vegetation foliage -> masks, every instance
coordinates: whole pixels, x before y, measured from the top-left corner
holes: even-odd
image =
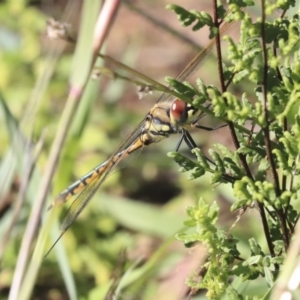
[[[190,12],[176,6],[171,8],[178,14],[183,25],[189,25],[196,21],[195,30],[205,25],[212,27],[219,27],[220,19],[228,22],[241,20],[241,32],[239,42],[234,42],[231,38],[225,37],[229,45],[227,52],[228,61],[225,65],[220,52],[218,52],[220,87],[206,86],[200,81],[199,92],[195,92],[192,104],[196,107],[208,100],[211,104],[213,116],[225,119],[230,129],[233,142],[236,148],[234,152],[223,145],[217,144],[210,151],[214,169],[207,162],[202,153],[197,153],[198,161],[190,168],[189,162],[177,153],[171,153],[175,160],[182,166],[182,170],[193,170],[193,178],[199,178],[208,172],[212,174],[211,184],[231,182],[236,201],[232,206],[232,211],[239,210],[243,212],[253,205],[259,210],[263,229],[268,248],[264,250],[255,238],[249,239],[249,252],[243,256],[238,250],[238,240],[215,227],[218,211],[216,204],[208,207],[204,200],[200,200],[198,205],[187,210],[189,218],[185,225],[195,228],[195,233],[179,234],[178,238],[188,245],[200,241],[208,245],[209,255],[204,278],[197,284],[191,283],[192,288],[208,288],[207,296],[212,299],[218,299],[227,291],[231,298],[239,299],[244,294],[238,292],[233,295],[230,286],[230,276],[241,277],[243,281],[253,281],[258,278],[264,277],[267,285],[272,289],[282,265],[299,217],[294,201],[298,200],[299,181],[297,177],[299,147],[299,100],[298,96],[299,70],[299,13],[287,19],[283,13],[271,21],[266,21],[266,15],[271,15],[277,8],[288,9],[287,3],[275,5],[262,0],[262,17],[255,21],[241,9],[243,3],[246,6],[253,5],[252,1],[237,3],[232,2],[226,11],[221,5],[217,11],[217,18],[213,19],[205,14]],[[241,99],[228,90],[231,85],[255,83],[252,95],[243,94]],[[235,127],[237,123],[245,128],[250,120],[252,129],[247,133]],[[230,175],[231,180],[226,179],[223,175]],[[192,91],[188,84],[186,91]],[[288,4],[292,6],[296,4],[292,1]]]

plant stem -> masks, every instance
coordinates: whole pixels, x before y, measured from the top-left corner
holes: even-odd
[[[267,98],[268,84],[268,59],[266,43],[265,36],[265,24],[266,20],[265,9],[265,1],[261,0],[262,17],[261,28],[262,49],[263,61],[264,66],[263,67],[263,81],[262,85],[263,101],[263,105],[264,117],[266,121],[266,125],[262,128],[264,133],[264,138],[268,160],[270,164],[272,174],[274,183],[276,196],[280,197],[281,192],[279,182],[278,174],[276,169],[276,165],[272,153],[269,124],[268,119],[269,121],[268,102]],[[286,217],[282,208],[276,210],[281,226],[283,238],[286,251],[289,243],[288,233],[286,223]]]

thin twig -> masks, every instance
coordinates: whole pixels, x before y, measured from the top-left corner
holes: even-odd
[[[275,186],[275,191],[277,196],[281,195],[280,194],[280,190],[278,176],[276,169],[275,163],[271,151],[272,151],[271,147],[270,134],[268,119],[269,121],[268,103],[267,98],[268,84],[267,79],[268,81],[268,60],[266,43],[265,38],[265,11],[264,0],[261,0],[262,8],[262,17],[261,28],[262,46],[263,64],[264,62],[263,71],[263,81],[262,86],[263,100],[263,104],[264,116],[266,121],[266,125],[263,128],[267,154],[270,164],[273,177]]]
[[[225,86],[223,70],[220,36],[218,33],[215,38],[216,40],[216,47],[219,75],[222,94],[226,91],[227,86]],[[274,250],[269,232],[268,224],[263,206],[261,203],[258,203],[259,208],[264,230],[271,255],[273,256],[275,255]],[[253,177],[247,162],[245,154],[239,153],[239,157],[247,176],[253,180]],[[228,123],[231,135],[236,149],[240,149],[240,145],[235,131],[234,125],[230,120]],[[217,0],[214,0],[213,3],[214,3],[213,7],[214,13],[214,23],[217,28],[219,28],[218,16],[217,7]]]
[[[283,191],[286,190],[287,178],[287,176],[283,174],[282,178],[281,187],[281,188]],[[273,43],[273,53],[274,57],[277,57],[277,53],[276,44],[278,42],[278,38],[277,37]],[[279,68],[277,65],[276,70],[277,77],[281,82],[282,80],[282,76]],[[287,129],[287,119],[285,116],[283,119],[283,130],[286,131]],[[280,18],[283,18],[285,14],[286,11],[283,11],[280,16]]]
[[[267,99],[268,83],[268,60],[266,43],[265,30],[266,15],[265,14],[265,1],[261,0],[262,15],[261,28],[262,49],[263,61],[264,66],[263,67],[263,82],[262,87],[263,101],[263,105],[264,117],[266,121],[266,125],[262,128],[264,132],[264,138],[268,160],[270,164],[272,174],[274,183],[276,196],[279,197],[281,193],[278,174],[276,169],[276,165],[272,153],[272,149],[271,145],[269,124],[268,119],[269,121],[268,103]],[[282,230],[282,234],[286,251],[289,244],[288,232],[286,224],[286,217],[282,208],[277,210],[277,212]]]
[[[221,86],[221,91],[222,93],[226,92],[228,85],[226,86],[225,84],[223,68],[222,61],[222,56],[221,45],[220,34],[218,33],[215,38],[216,49],[217,57],[218,71],[219,79]],[[227,121],[233,141],[236,149],[240,149],[240,145],[236,134],[234,125],[232,121]],[[240,160],[244,168],[247,175],[252,179],[252,175],[246,160],[246,158],[244,154],[239,153]],[[220,23],[218,19],[217,2],[218,1],[214,0],[213,15],[214,13],[214,22],[215,26],[219,29],[220,25]]]

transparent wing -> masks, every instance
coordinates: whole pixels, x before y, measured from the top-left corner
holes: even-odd
[[[197,70],[198,70],[204,61],[204,60],[207,56],[212,50],[215,44],[215,40],[211,40],[207,46],[199,52],[196,56],[184,69],[176,78],[177,81],[183,81],[187,79],[190,76]],[[232,26],[236,26],[236,22],[232,23],[225,23],[220,29],[220,34],[222,35],[229,30]],[[165,101],[170,100],[175,97],[167,93],[163,93],[159,99],[158,102]],[[171,86],[169,89],[172,90]]]
[[[86,182],[86,184],[82,184],[83,180],[81,179],[75,183],[58,195],[49,209],[53,206],[66,201],[70,198],[75,195],[75,198],[68,210],[61,224],[60,228],[62,231],[60,235],[48,251],[45,256],[46,257],[63,235],[76,219],[97,191],[106,178],[119,163],[127,159],[131,154],[144,146],[142,136],[146,119],[144,119],[131,135],[127,137],[110,158],[85,176],[83,178],[88,177],[93,179],[90,182]],[[73,194],[74,189],[77,193]]]
[[[128,77],[123,77],[119,75],[119,77],[123,79],[128,80],[134,83],[143,85],[145,82],[155,89],[162,91],[166,91],[160,97],[157,102],[166,101],[171,101],[174,97],[169,93],[172,89],[172,87],[167,88],[163,85],[145,75],[114,59],[106,55],[99,54],[100,57],[114,66],[123,70],[124,70],[133,76],[139,78],[143,82],[137,82],[136,80],[127,78]],[[196,71],[201,66],[208,54],[212,51],[215,41],[211,40],[209,44],[196,55],[196,56],[176,78],[176,80],[180,81],[184,81]],[[230,30],[230,28],[237,25],[237,21],[233,23],[225,23],[220,29],[220,34],[222,35],[226,32]]]
[[[146,120],[145,118],[134,131],[133,133],[128,136],[107,161],[98,166],[93,170],[59,194],[49,208],[49,209],[53,206],[65,202],[74,196],[75,198],[67,212],[65,217],[60,227],[62,233],[51,248],[49,252],[62,236],[67,229],[69,228],[92,198],[103,182],[116,166],[122,161],[126,160],[130,155],[132,153],[144,146],[143,140],[141,137],[143,133]]]

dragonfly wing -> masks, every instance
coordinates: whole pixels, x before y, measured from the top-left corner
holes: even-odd
[[[213,38],[206,47],[201,50],[193,59],[181,72],[176,78],[177,81],[183,81],[187,79],[190,76],[197,70],[198,70],[204,61],[207,56],[212,50],[215,44],[215,40]],[[231,23],[225,23],[220,29],[220,34],[223,35],[231,28],[236,25],[236,21]],[[160,97],[157,102],[170,101],[175,97],[167,93],[163,93]],[[169,89],[172,90],[172,87],[169,86]]]
[[[68,194],[72,194],[73,195],[78,194],[68,210],[66,215],[61,225],[60,229],[64,231],[68,229],[88,203],[93,196],[107,177],[118,164],[128,158],[132,152],[136,151],[144,146],[143,133],[143,128],[145,121],[143,121],[137,128],[130,136],[130,137],[123,142],[115,153],[108,160],[97,167],[92,171],[85,176],[80,180],[78,182],[77,186],[73,184],[70,188],[60,194],[57,198],[62,197],[68,197],[66,191],[69,190]],[[63,200],[59,200],[60,202]]]
[[[136,140],[142,135],[144,128],[145,124],[145,120],[143,120],[132,134],[126,138],[112,155],[106,162],[102,163],[97,166],[91,171],[85,175],[59,194],[49,206],[48,209],[49,210],[54,206],[56,206],[66,202],[74,196],[77,195],[87,188],[89,190],[88,186],[100,177],[102,178],[102,174],[107,171],[114,168],[116,166],[112,164],[111,168],[107,168],[107,164],[113,157],[122,156],[122,153],[131,145],[136,144]]]
[[[63,221],[60,226],[61,231],[66,231],[72,224],[85,207],[86,206],[97,191],[103,182],[110,172],[106,171],[102,173],[97,177],[83,189],[73,202],[69,208]]]

